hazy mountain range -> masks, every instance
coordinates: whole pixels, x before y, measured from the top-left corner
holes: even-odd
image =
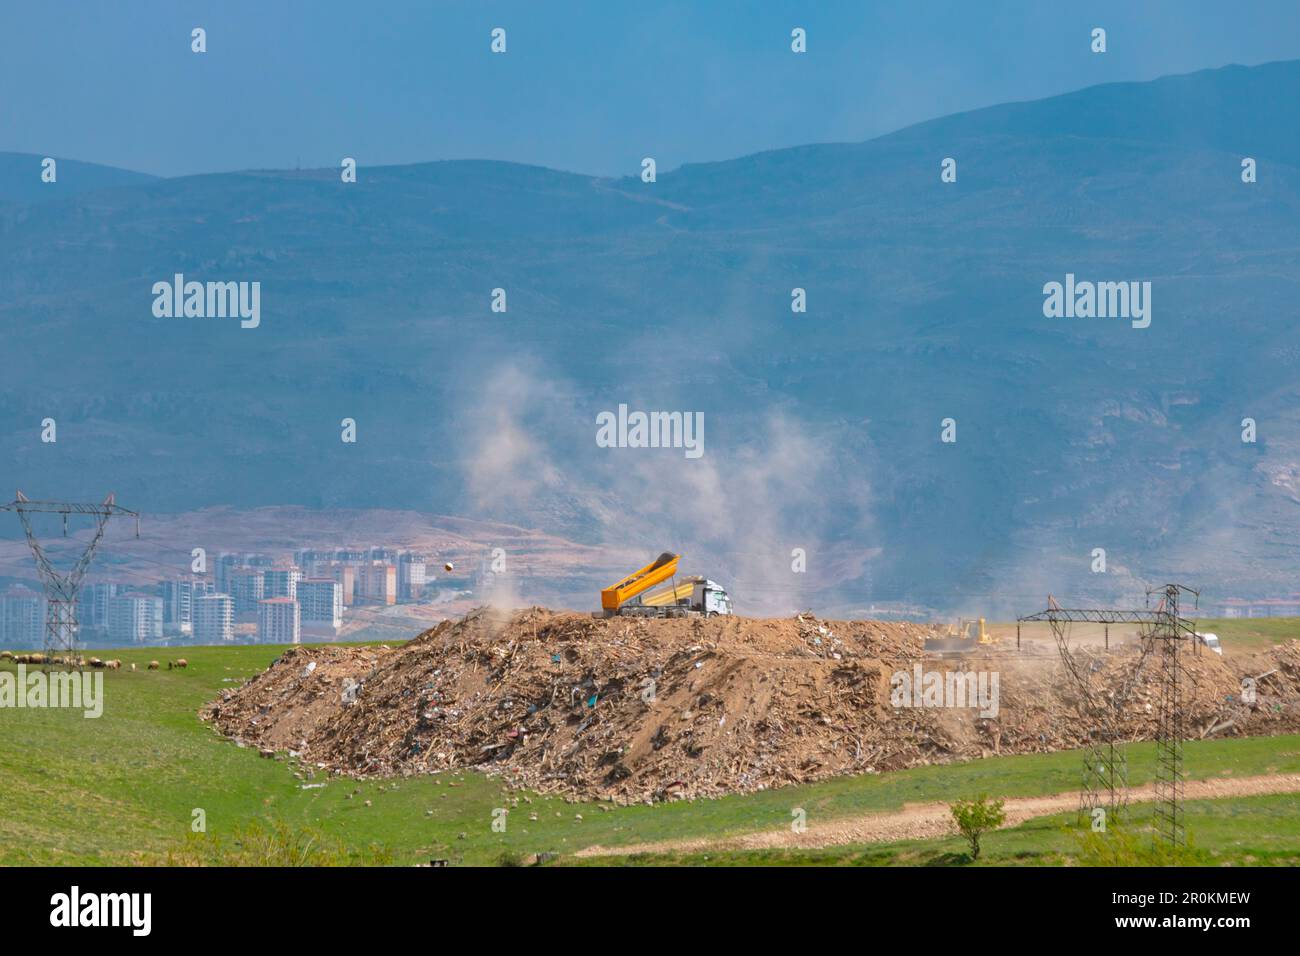
[[[1082,601],[1125,600],[1168,578],[1204,588],[1209,598],[1289,594],[1295,587],[1300,486],[1300,328],[1300,61],[1119,84],[942,118],[864,143],[813,145],[614,180],[492,161],[359,168],[356,184],[341,183],[339,170],[257,171],[163,179],[59,159],[57,184],[40,183],[40,155],[0,154],[0,302],[6,344],[0,412],[0,485],[43,497],[96,498],[112,487],[126,505],[157,514],[220,505],[406,509],[510,522],[592,544],[687,553],[686,565],[732,586],[739,610],[856,610],[884,600],[1001,613],[1038,609],[1049,591]],[[673,449],[597,448],[595,416],[618,408],[704,412],[706,454],[696,461]],[[248,330],[231,318],[155,318],[151,287],[180,273],[188,280],[260,282],[261,326]],[[1044,284],[1070,275],[1086,281],[1150,281],[1151,326],[1138,330],[1125,319],[1044,317]],[[40,442],[42,419],[57,420],[57,443]],[[940,442],[942,419],[956,419],[956,444]],[[1258,162],[1258,182],[1242,183],[1242,158]],[[1107,574],[1092,574],[1093,548],[1106,549]],[[807,313],[791,313],[793,288],[806,289]],[[357,443],[340,441],[342,419],[357,421]],[[940,182],[941,161],[956,159],[957,182]],[[507,312],[491,312],[492,289],[506,289]],[[806,550],[807,573],[790,570],[794,548]],[[1244,417],[1256,420],[1258,441],[1242,443]]]

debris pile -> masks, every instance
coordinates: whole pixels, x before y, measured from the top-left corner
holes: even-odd
[[[202,714],[223,733],[264,751],[293,750],[315,765],[359,776],[407,775],[473,767],[499,774],[514,786],[625,803],[759,790],[844,774],[881,771],[992,754],[1056,750],[1084,745],[1088,731],[1059,663],[1052,658],[989,653],[938,661],[921,651],[934,629],[921,624],[869,621],[826,622],[804,613],[792,619],[703,618],[601,618],[534,608],[512,614],[486,609],[439,625],[399,648],[296,647],[286,651],[268,670],[204,708]],[[1184,692],[1189,737],[1202,733],[1275,733],[1300,728],[1300,643],[1274,651],[1273,673],[1259,681],[1259,705],[1242,705],[1240,675],[1217,654],[1186,654]],[[894,706],[892,677],[921,670],[997,674],[997,713],[983,716],[978,707]],[[1119,713],[1125,739],[1149,738],[1155,732],[1156,669],[1148,662]],[[1118,685],[1139,656],[1133,649],[1096,658],[1097,686]]]

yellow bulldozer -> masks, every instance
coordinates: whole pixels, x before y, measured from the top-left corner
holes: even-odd
[[[947,630],[944,636],[927,639],[924,643],[924,650],[937,653],[971,651],[980,647],[994,644],[994,640],[986,629],[985,618],[961,619]]]

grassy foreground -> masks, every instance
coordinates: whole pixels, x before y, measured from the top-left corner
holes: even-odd
[[[967,844],[961,837],[836,846],[817,849],[720,850],[685,853],[632,854],[622,858],[586,857],[579,861],[582,865],[685,866],[939,866],[1078,865],[1081,861],[1109,865],[1112,861],[1088,854],[1079,838],[1074,813],[1035,818],[1019,825],[984,835],[979,860],[972,865]],[[1185,802],[1185,819],[1193,848],[1182,861],[1190,865],[1215,866],[1229,865],[1300,866],[1300,799],[1294,794]],[[1118,865],[1145,865],[1153,817],[1150,803],[1133,806],[1127,826],[1129,841],[1139,852]]]
[[[0,864],[80,864],[246,862],[377,862],[409,864],[436,858],[477,865],[535,853],[569,854],[582,847],[705,837],[788,826],[793,808],[803,807],[810,822],[838,815],[896,809],[908,801],[950,801],[984,792],[997,796],[1035,796],[1078,788],[1080,754],[1068,753],[1006,757],[852,778],[741,796],[655,806],[617,807],[507,791],[493,779],[472,772],[364,783],[310,772],[289,759],[268,759],[221,738],[195,716],[202,704],[269,665],[278,647],[184,648],[188,670],[147,672],[142,666],[160,651],[112,651],[143,669],[105,673],[105,709],[100,719],[84,719],[80,711],[0,709]],[[1295,862],[1300,855],[1300,798],[1292,795],[1188,804],[1188,827],[1199,847],[1232,862]],[[1185,765],[1190,779],[1300,771],[1300,736],[1188,742]],[[955,839],[801,851],[633,859],[619,862],[745,863],[941,863],[961,850]],[[1074,851],[1060,819],[1033,821],[987,838],[987,863],[1061,862]],[[1131,783],[1152,779],[1151,745],[1129,747]],[[494,811],[509,809],[505,832],[493,830]],[[196,809],[205,816],[206,833],[191,831]]]

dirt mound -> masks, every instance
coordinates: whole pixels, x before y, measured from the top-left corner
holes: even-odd
[[[221,732],[262,749],[297,751],[308,761],[355,775],[412,774],[472,766],[502,774],[510,783],[545,792],[607,797],[621,802],[757,790],[848,773],[887,770],[996,753],[1042,751],[1081,746],[1087,735],[1057,659],[992,653],[939,661],[922,653],[929,626],[869,621],[825,622],[806,616],[789,619],[601,619],[534,608],[511,615],[485,610],[441,624],[400,648],[295,647],[287,651],[267,671],[203,709]],[[1259,682],[1260,702],[1252,708],[1240,703],[1240,673],[1213,653],[1184,654],[1187,734],[1280,732],[1300,728],[1300,644],[1248,662],[1252,674],[1274,671]],[[970,707],[894,706],[891,676],[923,670],[996,673],[999,699],[996,717],[982,717]],[[1150,737],[1155,731],[1155,669],[1149,663],[1121,714],[1124,739]],[[1131,650],[1097,657],[1091,668],[1100,688],[1119,684],[1138,656]]]

